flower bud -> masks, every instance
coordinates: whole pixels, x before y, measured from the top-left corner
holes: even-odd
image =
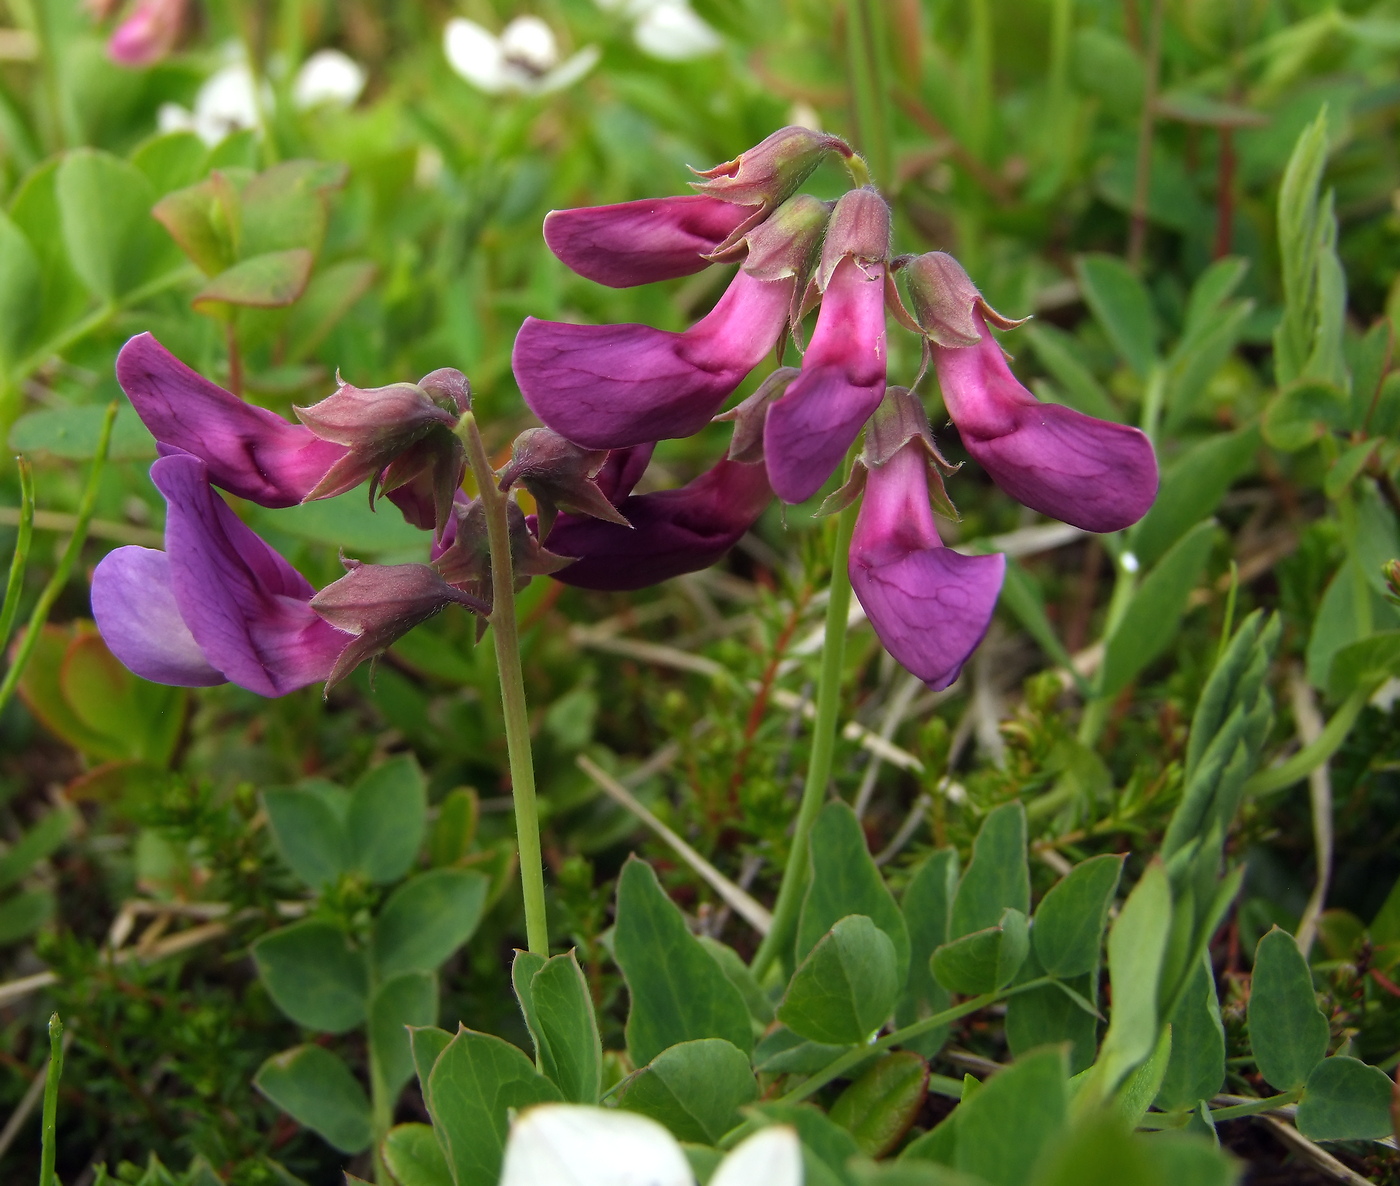
[[[800,375],[800,370],[792,367],[780,367],[769,375],[752,394],[735,407],[715,417],[715,422],[733,422],[735,426],[727,456],[731,461],[753,464],[764,460],[764,433],[769,406],[784,395],[788,388]]]
[[[1387,596],[1393,603],[1400,604],[1400,559],[1392,559],[1383,565],[1383,573],[1388,589]]]
[[[490,607],[493,602],[489,537],[484,508],[479,498],[455,505],[455,538],[431,565],[445,582]],[[551,553],[542,547],[513,496],[508,496],[507,513],[515,588],[517,592],[525,589],[532,577],[553,574],[570,563],[569,559]]]
[[[771,281],[796,277],[798,292],[802,291],[817,259],[819,246],[831,215],[831,206],[807,194],[797,194],[788,200],[763,222],[742,237],[748,249],[742,269],[758,280]]]
[[[866,465],[874,469],[886,464],[905,445],[917,441],[930,459],[937,461],[945,470],[952,472],[955,468],[943,458],[933,439],[926,412],[921,402],[908,388],[895,386],[887,389],[884,398],[867,425],[862,457]]]
[[[1027,319],[1012,320],[993,310],[956,259],[945,252],[931,252],[914,258],[904,268],[915,322],[934,344],[949,348],[964,348],[974,346],[981,340],[981,330],[977,323],[977,312],[998,329],[1012,329]]]
[[[315,405],[293,409],[303,424],[321,439],[348,447],[348,451],[306,496],[306,500],[334,496],[369,480],[371,503],[379,488],[399,505],[408,521],[421,528],[443,528],[449,516],[453,492],[460,486],[465,470],[465,451],[453,431],[461,414],[470,408],[470,388],[465,376],[449,368],[433,372],[419,384],[399,383],[376,389],[361,389],[342,383],[335,393]]]
[[[539,539],[546,539],[560,510],[602,519],[624,526],[630,525],[603,493],[595,479],[609,456],[607,450],[584,450],[548,428],[534,428],[520,434],[513,444],[511,460],[498,476],[500,489],[506,492],[517,481],[535,498],[538,508]]]
[[[691,184],[701,192],[739,205],[760,206],[771,210],[791,196],[831,152],[836,151],[847,157],[854,155],[850,147],[837,137],[800,126],[790,126],[778,130],[734,159],[704,171],[691,170],[705,180]]]
[[[822,249],[821,260],[817,275],[818,288],[824,292],[841,261],[850,256],[864,272],[869,265],[889,260],[891,231],[889,206],[873,187],[864,187],[846,192],[837,203],[831,217]]]
[[[373,565],[347,559],[348,574],[319,591],[310,601],[311,608],[329,625],[355,636],[340,654],[326,679],[327,691],[366,659],[378,656],[400,637],[450,604],[458,604],[480,615],[489,612],[489,606],[482,600],[445,582],[435,569],[427,564]]]
[[[109,40],[107,49],[110,59],[120,65],[135,68],[150,66],[164,58],[175,48],[186,21],[186,0],[141,0],[116,29]]]

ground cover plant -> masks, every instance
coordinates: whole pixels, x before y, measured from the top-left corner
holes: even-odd
[[[585,1183],[1039,1186],[1044,1183],[1394,1182],[1400,1023],[1400,533],[1397,528],[1400,7],[1389,0],[890,0],[573,0],[390,4],[373,0],[13,0],[0,19],[0,420],[14,460],[0,471],[0,530],[10,547],[0,683],[0,1163],[8,1181],[204,1186],[364,1181],[399,1186]]]

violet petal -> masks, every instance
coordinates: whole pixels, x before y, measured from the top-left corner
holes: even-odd
[[[607,286],[621,288],[690,275],[710,265],[706,257],[754,212],[750,208],[703,195],[683,195],[594,207],[550,211],[544,222],[544,237],[551,251],[575,273]]]
[[[698,571],[716,562],[749,530],[773,497],[762,465],[725,460],[681,489],[628,497],[617,505],[632,527],[572,514],[560,514],[547,541],[552,552],[580,558],[554,575],[560,582],[585,588],[615,591],[639,589],[687,572]]]
[[[200,458],[208,465],[210,481],[232,493],[266,507],[286,507],[298,504],[348,450],[343,446],[319,440],[307,427],[291,424],[270,411],[250,405],[200,375],[172,355],[148,332],[130,339],[117,356],[117,379],[144,423],[159,442]]]
[[[169,559],[164,552],[137,546],[125,546],[108,553],[98,564],[92,576],[91,607],[103,640],[116,658],[133,673],[152,682],[180,686],[210,686],[226,682],[225,677],[208,662],[181,615],[171,585]]]
[[[1007,493],[1028,507],[1088,531],[1107,532],[1123,529],[1138,521],[1152,505],[1158,489],[1158,468],[1151,442],[1139,429],[1093,418],[1065,406],[1040,402],[1015,379],[979,311],[977,318],[984,337],[975,347],[933,349],[946,406],[969,453]]]
[[[798,378],[769,409],[764,434],[764,449],[774,490],[786,503],[799,503],[814,495],[835,469],[883,398],[886,382],[886,354],[883,269],[879,264],[864,271],[855,259],[847,257],[837,265],[822,302],[821,311]]]
[[[613,449],[691,435],[704,427],[726,397],[775,345],[789,315],[793,281],[759,281],[740,271],[709,315],[683,333],[672,333],[637,324],[589,326],[526,319],[515,341],[512,363],[524,400],[546,426],[586,449]]]
[[[197,457],[174,455],[159,459],[151,468],[152,479],[168,501],[166,544],[173,593],[182,618],[210,664],[240,686],[265,696],[278,696],[326,678],[350,637],[325,623],[308,605],[314,591],[308,582],[240,520],[210,486],[206,467]]]

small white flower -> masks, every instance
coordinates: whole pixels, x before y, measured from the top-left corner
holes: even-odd
[[[692,9],[688,0],[595,0],[599,7],[610,12],[619,12],[634,22],[633,35],[637,46],[648,55],[664,60],[679,61],[715,52],[724,44],[718,33]]]
[[[444,32],[444,52],[453,70],[478,89],[492,94],[510,92],[541,94],[563,89],[582,78],[599,60],[600,52],[596,46],[587,46],[561,63],[556,39],[549,26],[537,17],[522,16],[511,20],[498,38],[483,26],[462,17],[449,20]]]
[[[512,1126],[505,1153],[500,1186],[694,1186],[695,1179],[680,1146],[663,1126],[645,1117],[617,1109],[564,1104],[546,1104],[523,1111]],[[711,1186],[802,1186],[801,1148],[794,1129],[782,1125],[763,1129],[743,1142],[726,1156],[711,1179]]]
[[[305,109],[323,104],[345,107],[353,105],[363,91],[366,81],[366,73],[363,67],[341,51],[328,48],[317,51],[305,61],[293,82],[292,93],[293,102],[299,108]]]
[[[233,132],[256,127],[260,120],[253,76],[245,62],[234,62],[220,69],[207,79],[197,94],[192,112],[177,104],[162,104],[157,113],[158,128],[163,132],[186,130],[196,132],[207,144],[215,145]],[[271,89],[264,84],[263,98],[266,105],[272,102]]]

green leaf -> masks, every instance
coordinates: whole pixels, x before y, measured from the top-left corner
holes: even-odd
[[[620,1107],[648,1116],[666,1126],[678,1140],[713,1145],[740,1121],[739,1110],[758,1098],[758,1086],[746,1054],[722,1039],[701,1039],[678,1044],[659,1054],[631,1080],[620,1100]]]
[[[263,801],[278,854],[295,876],[312,889],[321,889],[336,882],[349,867],[349,846],[342,820],[323,795],[312,789],[298,788],[275,788],[263,792]]]
[[[37,863],[50,857],[69,836],[78,817],[72,807],[59,807],[48,812],[7,849],[0,857],[0,890],[7,889],[29,873]]]
[[[896,1011],[896,1021],[901,1028],[947,1008],[950,999],[947,991],[934,980],[929,965],[933,951],[947,941],[953,900],[958,882],[958,855],[956,849],[944,848],[934,852],[916,869],[903,894],[901,906],[910,938],[911,950],[910,971]],[[947,1039],[948,1027],[944,1026],[912,1040],[908,1047],[931,1058]]]
[[[1111,1091],[1126,1074],[1151,1054],[1158,1040],[1158,984],[1165,956],[1172,916],[1172,897],[1167,875],[1160,861],[1154,859],[1127,899],[1109,933],[1107,948],[1112,996],[1110,1023],[1097,1059],[1105,1091]]]
[[[1319,1061],[1307,1078],[1305,1091],[1297,1112],[1297,1124],[1300,1131],[1311,1140],[1379,1140],[1393,1133],[1393,1123],[1390,1110],[1396,1087],[1388,1075],[1377,1068],[1347,1056],[1336,1056]]]
[[[1167,413],[1164,422],[1164,434],[1174,436],[1193,414],[1209,414],[1210,408],[1201,408],[1201,402],[1210,382],[1230,357],[1254,309],[1254,301],[1244,300],[1232,303],[1217,314],[1208,325],[1189,335],[1183,335],[1170,359],[1163,403]]]
[[[1058,1140],[1067,1123],[1068,1079],[1064,1050],[1048,1049],[1029,1055],[983,1083],[979,1089],[959,1106],[955,1168],[977,1175],[995,1186],[1025,1186],[1032,1168],[1049,1145]]]
[[[725,944],[706,935],[696,936],[705,949],[719,964],[727,978],[739,990],[760,1033],[772,1023],[774,1016],[774,1007],[771,999],[763,989],[748,966],[734,949]]]
[[[649,865],[633,856],[624,867],[618,886],[614,948],[616,959],[629,988],[630,1006],[626,1027],[627,1049],[635,1065],[645,1065],[665,1048],[694,1039],[720,1036],[748,1054],[754,1045],[747,1007],[740,992],[732,985],[717,962],[690,933],[678,907],[666,896]]]
[[[431,1109],[430,1090],[429,1086],[431,1071],[437,1059],[451,1042],[453,1036],[445,1030],[434,1026],[409,1028],[409,1041],[415,1069],[426,1105]]]
[[[227,174],[218,173],[199,182],[166,194],[152,209],[152,216],[160,222],[181,250],[208,276],[218,275],[232,267],[237,258],[237,239],[240,218],[237,188]]]
[[[1207,954],[1198,966],[1169,1021],[1173,1037],[1171,1055],[1156,1101],[1161,1110],[1171,1110],[1192,1107],[1200,1100],[1210,1100],[1221,1088],[1225,1074],[1226,1044],[1214,977]]]
[[[1018,992],[1007,1001],[1005,1027],[1008,1046],[1015,1057],[1021,1057],[1040,1047],[1059,1044],[1068,1044],[1070,1072],[1076,1074],[1092,1065],[1097,1049],[1098,1019],[1080,1003],[1089,1001],[1095,987],[1094,978],[1084,974],[1061,984],[1051,984]],[[1033,956],[1022,974],[1023,980],[1034,970]],[[1070,988],[1079,999],[1071,996],[1064,988]]]
[[[410,754],[389,759],[370,770],[358,781],[352,791],[345,822],[351,863],[374,882],[382,884],[398,880],[408,872],[422,843],[426,826],[427,794],[426,783],[415,759]]]
[[[196,133],[184,131],[152,135],[130,154],[130,160],[146,177],[156,194],[163,195],[196,182],[204,175],[209,149]]]
[[[1058,1147],[1051,1151],[1035,1175],[1029,1181],[1029,1186],[1174,1186],[1233,1186],[1239,1176],[1234,1161],[1210,1143],[1197,1137],[1168,1133],[1134,1136],[1120,1117],[1108,1112],[1086,1114]]]
[[[572,1103],[597,1104],[601,1089],[602,1057],[601,1041],[588,984],[573,951],[547,960],[527,952],[517,952],[512,971],[513,982],[536,1050],[538,1067],[559,1089],[564,1099]]]
[[[283,162],[255,176],[242,191],[242,230],[241,253],[244,257],[293,249],[306,250],[310,255],[319,252],[327,225],[327,194],[344,185],[348,171],[343,164],[302,159]]]
[[[19,893],[0,903],[0,946],[13,943],[30,935],[45,923],[53,916],[56,906],[54,895],[49,891],[40,889]]]
[[[1070,671],[1074,673],[1072,658],[1050,622],[1041,588],[1035,578],[1011,556],[1007,560],[1000,602],[1012,612],[1020,623],[1042,648],[1046,655]],[[1074,677],[1079,683],[1083,682],[1076,672]]]
[[[372,947],[378,977],[386,979],[407,971],[434,971],[474,933],[484,910],[491,880],[483,873],[449,867],[419,874],[400,885],[389,897],[375,920]]]
[[[236,264],[212,278],[193,298],[192,303],[199,312],[216,313],[220,305],[260,308],[276,308],[291,305],[300,297],[307,287],[314,258],[308,250],[294,249],[251,257]]]
[[[26,236],[7,215],[0,214],[0,365],[9,370],[35,345],[34,334],[41,308],[42,281],[39,259]]]
[[[28,412],[13,424],[8,438],[11,449],[28,454],[43,453],[66,460],[91,460],[96,455],[106,414],[105,405],[88,404],[69,407],[51,407]],[[156,457],[155,441],[132,408],[124,404],[119,407],[113,426],[108,455],[110,461],[138,461]]]
[[[1103,855],[1080,863],[1047,892],[1036,910],[1031,937],[1039,963],[1047,974],[1064,979],[1095,972],[1099,964],[1100,951],[1109,910],[1121,876],[1123,856]]]
[[[795,1128],[803,1146],[804,1186],[821,1186],[825,1183],[845,1184],[852,1182],[846,1164],[860,1153],[852,1136],[815,1107],[807,1104],[759,1103],[752,1108],[752,1112],[774,1124],[786,1124]]]
[[[1151,571],[1136,592],[1118,625],[1106,641],[1106,648],[1098,694],[1107,699],[1113,699],[1150,663],[1165,652],[1175,636],[1192,590],[1200,580],[1218,532],[1215,521],[1208,520],[1198,524],[1174,544]]]
[[[1160,1030],[1156,1044],[1150,1056],[1131,1071],[1118,1089],[1113,1104],[1129,1124],[1135,1127],[1142,1121],[1160,1090],[1168,1067],[1173,1047],[1173,1032],[1170,1027],[1163,1025]]]
[[[337,497],[280,509],[251,508],[249,522],[256,530],[285,534],[304,540],[341,547],[350,555],[381,561],[427,559],[427,536],[394,513],[370,511],[363,491],[352,491]]]
[[[1323,485],[1323,490],[1326,496],[1334,501],[1340,498],[1361,473],[1381,444],[1378,440],[1366,440],[1345,450],[1330,467]]]
[[[797,959],[803,959],[840,919],[858,914],[867,916],[891,941],[895,955],[898,984],[903,985],[909,969],[910,942],[904,919],[869,852],[863,830],[851,807],[840,801],[832,801],[823,808],[813,826],[810,841],[810,879],[799,920],[796,944]]]
[[[1024,963],[1030,947],[1027,919],[1020,911],[1008,907],[1003,913],[998,926],[971,933],[938,948],[931,959],[932,975],[949,991],[969,995],[978,995],[1003,988],[1013,981]]]
[[[1310,969],[1293,936],[1277,927],[1261,938],[1256,949],[1248,1012],[1248,1020],[1252,1052],[1261,1075],[1279,1092],[1302,1086],[1313,1069],[1326,1055],[1330,1032],[1328,1021],[1318,1006]]]
[[[1150,295],[1141,281],[1124,262],[1116,257],[1100,254],[1079,256],[1075,264],[1076,275],[1086,302],[1121,358],[1140,378],[1145,379],[1156,362],[1159,330]]]
[[[905,1050],[883,1056],[845,1089],[832,1106],[829,1115],[833,1121],[849,1131],[864,1154],[872,1158],[884,1157],[897,1145],[911,1126],[927,1095],[928,1065],[919,1055]]]
[[[414,1064],[409,1035],[410,1028],[433,1026],[438,1019],[438,991],[434,974],[419,971],[402,974],[380,984],[374,993],[369,1006],[369,1037],[371,1062],[386,1098],[392,1102],[414,1075]]]
[[[952,908],[950,937],[955,938],[998,925],[1004,910],[1008,907],[1029,915],[1030,894],[1025,811],[1018,801],[1001,806],[988,813],[974,841],[970,863],[959,884]]]
[[[855,1161],[850,1167],[856,1186],[986,1186],[984,1179],[971,1176],[934,1162],[912,1159],[907,1161],[889,1162]]]
[[[1327,695],[1335,701],[1343,700],[1356,691],[1372,692],[1388,679],[1400,674],[1400,629],[1377,632],[1362,640],[1343,647],[1336,651],[1331,661],[1327,682]]]
[[[56,193],[62,221],[63,240],[75,272],[96,297],[111,302],[174,261],[149,213],[156,198],[148,180],[135,166],[109,154],[81,147],[64,156],[56,177]]]
[[[435,867],[457,864],[466,858],[475,839],[479,820],[479,800],[473,788],[459,787],[450,792],[439,805],[437,818],[434,822],[428,839],[429,861]]]
[[[1267,406],[1262,423],[1263,437],[1270,446],[1286,452],[1296,452],[1322,438],[1328,431],[1345,427],[1350,415],[1350,402],[1346,393],[1333,384],[1314,379],[1302,379],[1281,390]]]
[[[371,1107],[364,1090],[341,1059],[329,1050],[316,1045],[304,1045],[283,1052],[265,1061],[254,1078],[254,1086],[265,1096],[299,1123],[317,1133],[339,1151],[350,1154],[358,1153],[370,1145],[372,1138]]]
[[[395,1180],[401,1186],[454,1186],[452,1176],[442,1149],[431,1126],[417,1123],[395,1125],[386,1136],[383,1147],[384,1160]]]
[[[345,935],[330,922],[310,919],[274,931],[257,940],[250,949],[267,991],[279,1008],[298,1025],[330,1033],[342,1033],[362,1023],[366,1018],[368,979],[363,953],[350,949]]]
[[[561,1101],[558,1089],[537,1071],[523,1052],[499,1038],[461,1028],[436,1060],[429,1078],[429,1108],[456,1186],[497,1186],[511,1109],[521,1109],[534,1104]]]
[[[289,315],[286,335],[289,345],[288,360],[294,362],[309,358],[325,340],[335,326],[371,289],[378,273],[377,264],[367,260],[348,260],[328,267],[314,275]]]
[[[776,1016],[798,1034],[817,1042],[851,1046],[864,1041],[890,1017],[899,988],[896,958],[889,936],[864,915],[853,915],[838,921],[795,970]]]
[[[66,246],[57,182],[62,158],[55,157],[36,166],[24,180],[10,207],[10,217],[26,237],[39,262],[42,290],[37,328],[33,331],[37,340],[43,341],[64,329],[81,315],[90,300],[86,287],[75,271]]]
[[[1143,567],[1151,567],[1194,525],[1213,514],[1233,483],[1252,468],[1260,443],[1258,428],[1250,426],[1227,434],[1213,435],[1193,447],[1170,466],[1164,474],[1158,496],[1148,513],[1129,533],[1128,547]]]

